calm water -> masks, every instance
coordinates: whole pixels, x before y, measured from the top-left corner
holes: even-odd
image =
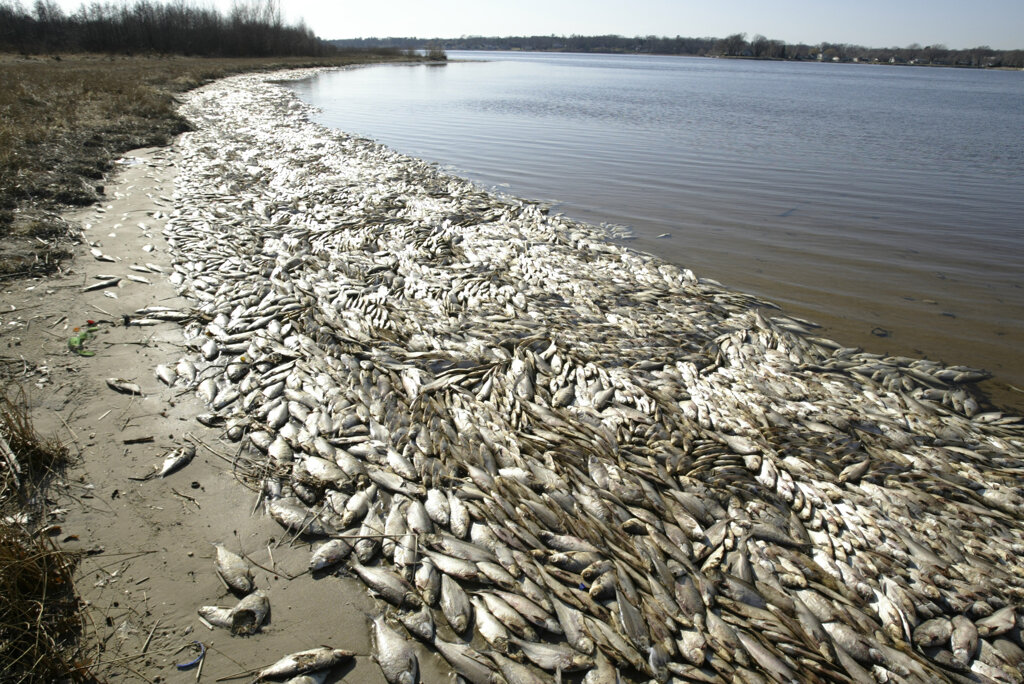
[[[1024,406],[1024,396],[1006,388],[1007,383],[1024,388],[1024,142],[1024,73],[854,65],[777,63],[669,57],[510,53],[452,53],[449,57],[478,60],[441,66],[384,66],[327,74],[294,86],[302,97],[322,109],[321,123],[380,141],[404,153],[435,161],[457,174],[514,195],[556,201],[558,210],[581,219],[630,225],[637,236],[630,244],[729,285],[767,297],[790,313],[821,323],[827,336],[874,351],[921,356],[988,368],[998,375],[987,387],[999,402]]]

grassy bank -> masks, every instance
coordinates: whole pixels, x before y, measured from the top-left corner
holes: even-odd
[[[146,146],[167,144],[173,136],[187,129],[187,123],[174,113],[174,95],[217,78],[246,71],[313,66],[334,66],[410,58],[395,51],[359,51],[322,58],[283,57],[275,58],[222,58],[76,55],[36,56],[0,55],[0,71],[3,75],[0,90],[0,278],[52,272],[70,253],[66,240],[70,228],[57,215],[66,206],[88,204],[102,199],[102,176],[125,150]]]

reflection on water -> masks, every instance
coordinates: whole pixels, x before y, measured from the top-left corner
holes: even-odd
[[[798,315],[825,325],[825,335],[875,351],[921,356],[988,368],[1003,382],[1024,388],[1024,366],[1018,354],[1024,340],[1024,290],[1021,285],[1024,238],[1024,73],[631,56],[492,53],[456,53],[449,56],[492,60],[449,64],[444,67],[375,67],[327,74],[294,86],[303,98],[322,108],[321,122],[386,143],[399,151],[444,164],[456,173],[515,195],[556,201],[558,210],[586,220],[630,225],[637,237],[631,244],[733,287],[760,294]],[[1000,401],[1024,405],[1024,396],[989,385]]]

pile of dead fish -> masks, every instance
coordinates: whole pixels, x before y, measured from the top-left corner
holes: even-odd
[[[986,374],[930,361],[868,354],[816,336],[810,324],[781,315],[772,305],[610,242],[600,229],[546,213],[538,204],[495,195],[379,145],[311,124],[308,108],[262,76],[223,80],[188,94],[182,112],[196,128],[183,137],[174,213],[165,231],[176,258],[172,280],[195,307],[188,312],[144,311],[150,317],[182,318],[194,352],[160,374],[168,383],[196,388],[232,440],[244,440],[265,477],[267,513],[295,534],[317,543],[309,565],[318,573],[346,567],[393,607],[402,624],[376,621],[378,659],[391,683],[417,679],[411,637],[431,645],[466,681],[544,682],[557,675],[590,683],[626,681],[1022,681],[1024,576],[1023,432],[1018,418],[984,410],[967,388]]]

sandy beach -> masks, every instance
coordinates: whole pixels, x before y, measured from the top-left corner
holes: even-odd
[[[394,611],[349,572],[306,574],[316,534],[297,536],[263,512],[265,499],[292,504],[326,529],[321,538],[374,529],[393,519],[441,564],[461,552],[474,562],[456,565],[480,631],[496,588],[528,590],[558,618],[538,640],[575,653],[587,669],[603,652],[633,681],[672,676],[726,676],[775,665],[824,679],[852,672],[926,681],[952,667],[915,629],[933,618],[978,624],[966,667],[989,675],[999,666],[977,636],[1021,640],[1014,609],[1024,597],[1019,471],[1024,444],[1018,419],[981,405],[968,388],[985,374],[911,359],[868,355],[823,338],[759,300],[607,241],[599,229],[556,217],[529,203],[492,196],[419,160],[313,125],[303,104],[261,76],[241,76],[188,93],[182,111],[197,127],[169,148],[135,150],[106,182],[103,203],[68,215],[84,229],[76,258],[61,275],[4,284],[0,314],[3,359],[29,393],[36,427],[66,442],[79,462],[51,493],[47,521],[66,548],[84,552],[78,583],[98,638],[94,672],[111,681],[211,681],[251,671],[289,653],[328,644],[358,654],[328,681],[385,682],[371,655],[369,617]],[[199,606],[236,604],[214,571],[214,542],[246,557],[272,609],[260,633],[244,638],[201,624]],[[451,615],[435,608],[438,638],[490,653],[503,640],[449,626]],[[211,404],[248,433],[238,442],[195,421]],[[411,638],[426,683],[452,676],[441,656]],[[144,481],[171,450],[192,445],[197,456],[178,472]],[[398,576],[423,566],[399,552],[372,552],[373,565]],[[160,382],[154,370],[185,358],[199,371],[194,381]],[[137,321],[148,306],[189,312],[188,322]],[[353,472],[314,477],[328,455]],[[194,641],[206,648],[202,671],[175,667],[195,658]],[[464,526],[437,509],[438,500],[467,511]],[[141,396],[113,391],[111,377],[139,385]],[[67,343],[90,325],[97,330],[78,350]],[[810,633],[839,644],[812,652]],[[813,603],[813,619],[790,596]],[[602,591],[598,570],[617,579]]]
[[[55,535],[67,550],[85,552],[77,582],[98,640],[93,673],[107,681],[195,682],[196,668],[179,672],[174,665],[188,662],[198,654],[189,645],[198,640],[208,648],[201,681],[209,681],[266,665],[282,655],[325,644],[369,655],[370,645],[365,615],[378,611],[358,581],[333,576],[314,581],[306,574],[310,544],[291,544],[287,533],[263,514],[251,515],[258,495],[239,482],[231,465],[239,445],[220,440],[220,430],[205,428],[194,419],[206,409],[192,393],[164,386],[153,374],[158,363],[173,363],[183,354],[183,334],[177,323],[124,327],[123,316],[145,306],[187,307],[166,278],[172,261],[161,231],[172,206],[175,165],[174,148],[149,148],[133,151],[120,162],[118,173],[107,180],[104,203],[67,215],[84,226],[83,242],[64,276],[10,283],[2,290],[3,357],[21,362],[14,379],[28,390],[36,426],[42,434],[56,434],[79,461],[67,474],[66,485],[53,489],[48,522],[60,526]],[[254,581],[271,595],[272,616],[260,635],[252,638],[234,638],[225,630],[210,631],[197,620],[196,609],[203,605],[233,606],[237,601],[214,573],[214,541],[257,562]],[[191,443],[199,446],[190,466],[165,478],[142,482],[130,480],[150,473],[170,450]],[[337,671],[346,681],[383,682],[379,668],[367,657],[358,657],[353,665]],[[83,349],[96,355],[83,357],[68,350],[68,340],[92,320],[99,330]],[[111,376],[128,380],[142,387],[142,397],[116,393],[105,384]],[[82,292],[99,275],[120,275],[122,286],[93,292]],[[167,272],[141,273],[127,267],[149,263]],[[90,244],[115,261],[94,260]],[[143,276],[149,284],[127,280],[128,275]]]

